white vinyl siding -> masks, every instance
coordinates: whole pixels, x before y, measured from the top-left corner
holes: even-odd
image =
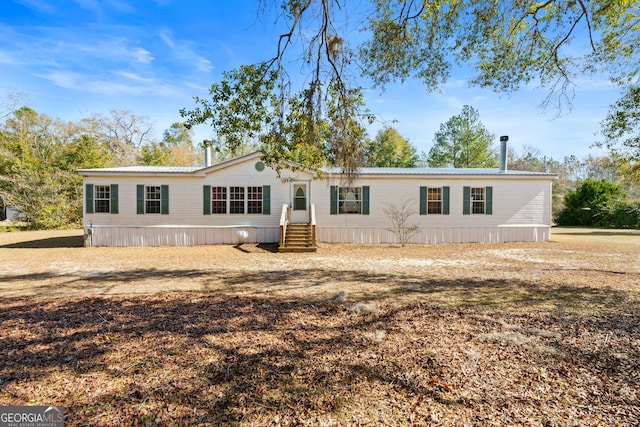
[[[490,241],[539,241],[548,239],[550,227],[551,177],[533,177],[502,175],[481,176],[469,175],[411,176],[361,175],[351,187],[367,188],[372,196],[365,201],[365,193],[361,192],[361,214],[337,214],[338,187],[346,187],[340,175],[327,175],[321,180],[311,180],[311,174],[283,170],[280,177],[269,166],[260,172],[254,168],[259,156],[223,167],[193,174],[131,174],[122,176],[111,174],[85,176],[85,192],[91,184],[91,211],[95,206],[93,199],[95,185],[116,185],[119,189],[119,215],[92,213],[87,205],[84,216],[85,227],[94,226],[104,238],[105,245],[188,244],[238,243],[237,230],[247,231],[249,241],[277,241],[282,205],[291,205],[294,200],[293,182],[300,181],[308,182],[308,203],[315,206],[318,238],[320,242],[395,243],[394,235],[386,230],[390,225],[384,211],[385,206],[406,200],[414,213],[408,220],[420,228],[412,242],[423,243]],[[136,188],[142,184],[146,186],[164,186],[171,190],[170,211],[163,215],[136,215]],[[485,213],[487,209],[487,188],[493,188],[493,214],[463,215],[464,187],[485,188]],[[442,188],[442,206],[446,206],[444,188],[448,188],[450,213],[420,215],[420,193],[422,188]],[[249,187],[262,187],[262,214],[248,214]],[[243,188],[243,213],[230,214],[231,187]],[[226,189],[226,214],[213,214],[214,193],[217,187]],[[332,188],[336,189],[336,214],[332,214]],[[206,198],[210,213],[203,215],[203,202]],[[203,197],[203,187],[209,187],[209,198]],[[264,213],[270,203],[270,214]],[[371,213],[365,216],[365,205]]]
[[[317,222],[317,233],[319,241],[352,243],[396,243],[394,235],[387,231],[391,224],[383,211],[387,205],[396,205],[405,200],[413,214],[408,219],[408,223],[420,227],[411,243],[473,242],[478,241],[494,242],[509,241],[543,241],[548,239],[550,223],[549,210],[550,178],[496,177],[468,176],[416,177],[396,177],[376,176],[359,178],[358,185],[369,186],[374,197],[370,200],[370,215],[366,218],[356,215],[330,215],[330,198],[325,196],[332,185],[339,186],[339,176],[328,185],[314,186],[311,203],[316,204]],[[463,215],[463,193],[465,187],[483,187],[487,196],[487,188],[493,188],[493,214]],[[443,214],[427,215],[427,188],[442,188]],[[424,192],[424,213],[420,214],[420,195]],[[485,200],[485,212],[488,204]],[[317,195],[320,190],[324,195]]]

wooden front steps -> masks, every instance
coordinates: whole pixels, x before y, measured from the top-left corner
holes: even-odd
[[[316,252],[317,248],[315,241],[315,227],[310,224],[293,224],[289,223],[286,227],[286,231],[284,241],[280,243],[279,252]]]

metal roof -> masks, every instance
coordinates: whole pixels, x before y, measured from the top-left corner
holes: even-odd
[[[516,175],[539,176],[555,176],[554,174],[546,172],[536,172],[511,170],[501,171],[500,169],[482,168],[406,168],[384,167],[364,167],[358,169],[358,173],[364,175],[508,175],[512,176]],[[322,170],[325,173],[341,174],[344,170],[337,168],[327,168]]]
[[[357,173],[361,175],[402,176],[448,176],[520,176],[543,177],[555,177],[555,174],[544,172],[537,172],[510,170],[502,171],[496,168],[406,168],[384,167],[363,167],[358,169]],[[252,153],[252,154],[241,158],[208,167],[198,166],[181,167],[177,166],[133,166],[106,168],[84,169],[78,171],[81,175],[97,173],[118,174],[118,173],[127,174],[189,174],[206,169],[214,169],[253,156],[258,153]],[[321,172],[327,174],[342,174],[343,170],[339,168],[320,168]]]
[[[77,172],[95,172],[130,173],[191,173],[203,168],[198,166],[194,167],[165,166],[128,166],[126,167],[100,168],[82,169]]]

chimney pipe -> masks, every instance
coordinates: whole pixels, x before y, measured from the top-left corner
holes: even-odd
[[[500,173],[505,173],[507,170],[507,143],[510,137],[506,136],[501,136],[500,139],[500,152],[499,169]]]
[[[203,140],[205,163],[205,167],[207,167],[211,166],[211,141],[209,140]]]

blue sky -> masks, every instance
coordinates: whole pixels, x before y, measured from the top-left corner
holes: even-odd
[[[209,85],[220,79],[222,72],[246,63],[254,63],[274,55],[281,23],[258,13],[256,1],[155,0],[145,1],[121,0],[3,0],[0,13],[0,93],[21,92],[27,96],[29,105],[39,112],[68,121],[115,109],[128,111],[151,118],[158,138],[172,122],[180,121],[179,109],[194,107],[193,96],[206,97]],[[510,97],[497,95],[491,91],[468,87],[465,78],[469,73],[458,69],[439,94],[430,94],[416,81],[391,85],[385,90],[366,88],[366,100],[370,109],[392,125],[420,151],[428,151],[438,128],[467,104],[477,109],[484,124],[495,136],[509,135],[511,145],[517,150],[526,145],[538,147],[544,155],[560,160],[566,155],[586,156],[605,152],[590,147],[609,106],[618,96],[618,91],[604,79],[591,78],[578,81],[573,111],[557,118],[554,110],[543,112],[539,107],[546,94],[545,89],[525,88]],[[212,136],[205,125],[195,130],[196,142]],[[383,126],[380,122],[370,128],[371,137]]]

